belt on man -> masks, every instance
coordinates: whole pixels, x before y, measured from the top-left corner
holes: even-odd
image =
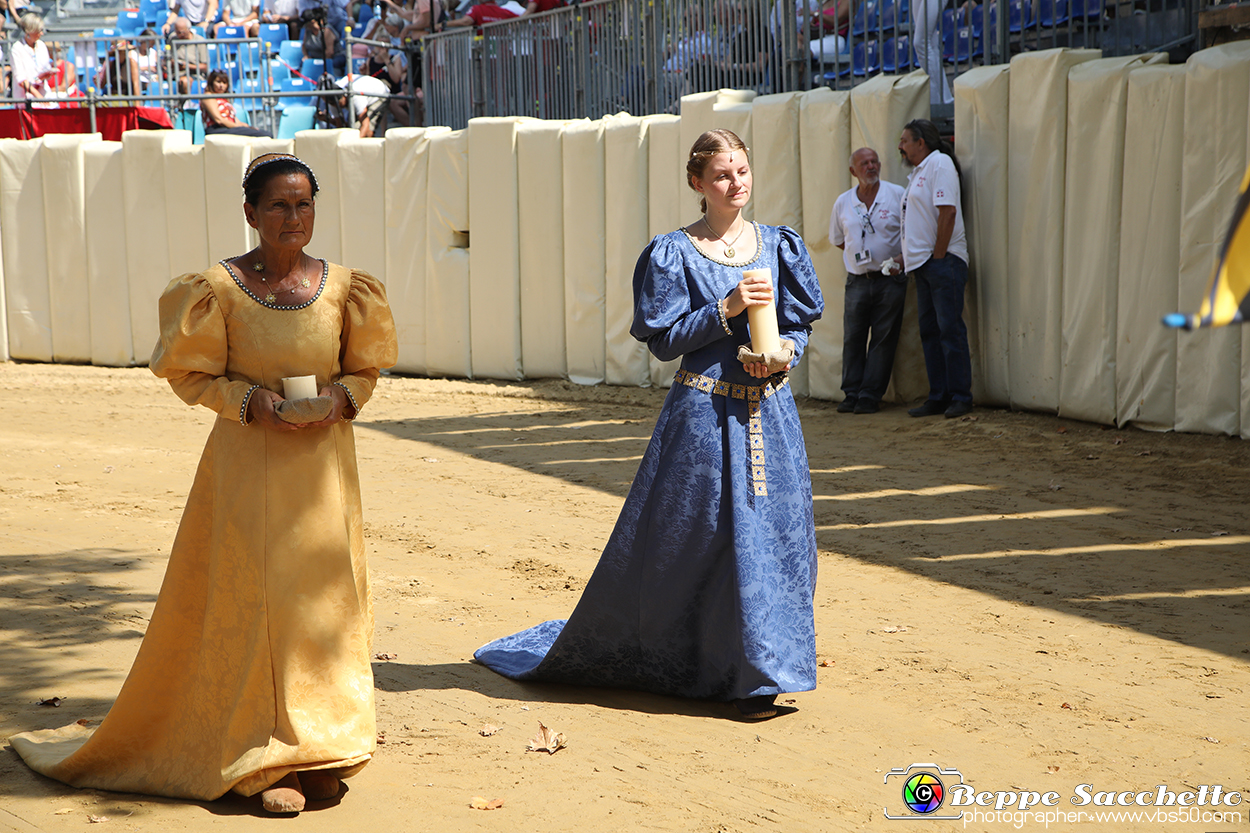
[[[755,496],[767,496],[764,447],[761,412],[762,402],[789,384],[789,376],[771,377],[761,385],[749,385],[732,383],[679,368],[675,376],[675,381],[693,389],[707,394],[745,400],[748,404],[748,448],[751,466],[749,483]]]
[[[878,279],[884,277],[884,273],[879,270],[874,271],[870,271],[863,273],[850,273],[858,276],[873,279]]]

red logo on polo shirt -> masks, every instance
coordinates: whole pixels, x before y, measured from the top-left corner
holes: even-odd
[[[916,186],[919,187],[923,187],[925,180],[924,175],[917,177]]]
[[[938,190],[935,195],[935,196],[939,198],[944,197],[944,191],[940,190]]]

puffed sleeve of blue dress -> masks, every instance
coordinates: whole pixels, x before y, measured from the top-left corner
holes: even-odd
[[[613,532],[582,597],[569,619],[547,622],[481,647],[475,657],[507,677],[634,689],[721,701],[815,688],[813,597],[817,567],[809,471],[798,413],[785,373],[761,380],[748,375],[736,357],[739,345],[749,342],[745,313],[723,322],[717,306],[739,283],[743,269],[768,267],[774,271],[780,334],[796,343],[796,364],[824,305],[819,285],[802,241],[791,228],[757,226],[757,257],[747,264],[728,264],[706,256],[682,230],[655,238],[640,256],[634,279],[635,315],[631,332],[660,359],[682,358],[680,367]]]

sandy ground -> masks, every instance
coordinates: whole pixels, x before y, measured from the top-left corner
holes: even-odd
[[[99,816],[114,830],[503,831],[843,831],[913,829],[882,814],[902,811],[899,780],[888,771],[922,761],[957,769],[978,791],[1059,791],[1064,812],[1078,783],[1098,791],[1193,790],[1204,784],[1250,793],[1250,613],[1250,446],[1237,439],[1114,430],[1048,417],[978,409],[970,420],[910,419],[900,407],[872,416],[838,415],[830,403],[801,403],[814,483],[821,565],[816,603],[820,688],[784,698],[791,712],[756,725],[735,720],[727,706],[618,691],[512,683],[471,662],[471,651],[488,640],[571,610],[613,523],[662,401],[663,391],[385,378],[356,427],[377,618],[375,668],[380,745],[376,757],[337,801],[284,820],[261,817],[256,798],[195,803],[72,789],[30,773],[7,745],[0,752],[0,831],[79,830]],[[212,413],[186,407],[145,370],[2,364],[0,381],[0,735],[103,717],[139,645]],[[1239,820],[1175,823],[1057,819],[1051,830],[1250,830],[1248,800]],[[553,755],[524,751],[540,720],[566,734],[569,746]],[[1011,830],[1015,824],[965,818],[965,822],[927,822],[924,830]],[[474,796],[504,799],[502,810],[471,810]],[[59,708],[35,705],[49,696],[65,698]],[[484,722],[502,727],[491,737],[478,735]],[[1028,818],[1022,829],[1045,830],[1044,821]]]

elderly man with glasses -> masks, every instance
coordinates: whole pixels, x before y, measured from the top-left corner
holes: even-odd
[[[855,150],[850,159],[850,171],[859,184],[837,197],[830,220],[829,242],[842,249],[847,275],[843,318],[844,328],[842,389],[845,397],[836,410],[841,413],[875,414],[889,382],[902,323],[907,283],[906,274],[894,263],[901,257],[901,201],[905,191],[901,186],[879,180],[880,162],[876,151],[866,147]]]

